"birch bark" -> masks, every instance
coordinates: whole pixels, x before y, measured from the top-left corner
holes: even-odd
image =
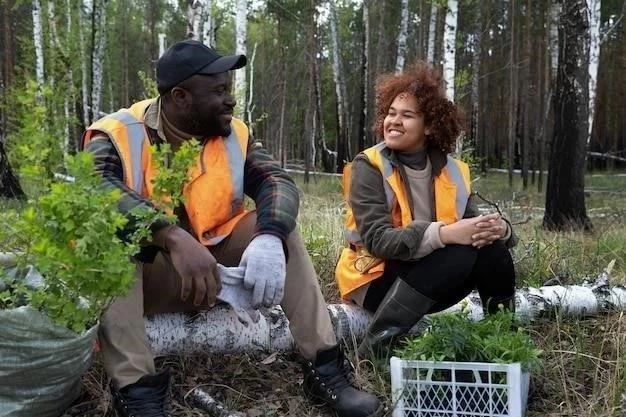
[[[43,32],[41,16],[41,4],[39,0],[33,0],[32,18],[33,20],[33,36],[36,60],[35,65],[36,80],[39,88],[43,87],[45,81],[44,76],[44,61]]]
[[[431,7],[429,23],[428,36],[428,41],[427,62],[433,64],[434,64],[435,54],[436,29],[437,25],[437,20],[438,6],[436,0],[431,0]]]
[[[444,56],[443,71],[446,84],[446,93],[449,100],[454,101],[455,87],[455,67],[456,47],[455,43],[456,39],[456,35],[458,12],[458,0],[448,0],[447,7],[447,11],[445,19],[444,44]]]
[[[235,29],[235,53],[246,55],[247,53],[247,0],[236,0],[236,6]],[[235,113],[240,117],[247,114],[246,89],[246,67],[242,68],[242,69],[234,71],[234,93],[238,105]]]
[[[250,323],[247,327],[239,321],[235,313],[227,306],[217,306],[211,310],[199,314],[191,321],[183,314],[166,314],[156,315],[146,319],[146,329],[155,355],[201,352],[214,354],[261,351],[288,351],[296,349],[289,328],[289,322],[282,309],[278,306],[262,311],[258,323]],[[547,317],[559,314],[563,316],[582,317],[626,310],[626,287],[622,285],[610,286],[608,279],[613,262],[594,282],[579,285],[555,286],[546,286],[538,288],[521,288],[516,291],[516,316],[524,322],[536,317]],[[373,314],[353,304],[332,304],[327,306],[337,337],[350,345],[362,339],[368,329]],[[483,316],[482,304],[478,292],[472,292],[469,296],[454,306],[438,314],[467,309],[472,320],[480,320]],[[410,330],[412,334],[420,333],[429,324],[427,316]]]
[[[408,0],[402,0],[401,5],[401,13],[400,26],[397,41],[397,50],[396,57],[395,72],[398,73],[402,72],[405,64],[406,54],[406,47],[408,32],[408,19],[409,15],[408,6]]]
[[[587,146],[589,145],[593,128],[595,112],[597,79],[599,63],[601,38],[600,40],[601,0],[588,0],[589,17],[590,37],[589,66],[589,102],[588,131]]]

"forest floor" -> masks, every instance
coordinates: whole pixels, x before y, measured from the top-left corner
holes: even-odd
[[[529,286],[537,287],[549,280],[557,279],[564,284],[578,284],[588,277],[594,277],[615,258],[615,267],[611,276],[611,284],[626,284],[626,176],[595,176],[586,178],[587,210],[594,225],[594,232],[585,234],[576,232],[555,233],[542,230],[541,223],[544,194],[531,190],[523,190],[517,180],[511,189],[505,175],[491,175],[477,180],[472,186],[497,204],[513,222],[521,241],[513,252],[520,287]],[[538,319],[523,327],[543,352],[543,367],[532,374],[526,417],[593,417],[626,416],[622,411],[622,395],[626,390],[626,318],[620,311],[584,319],[558,316]],[[173,376],[172,389],[172,417],[208,416],[207,412],[194,407],[192,391],[199,387],[222,403],[232,416],[263,417],[325,417],[334,415],[327,408],[315,406],[303,396],[300,362],[294,353],[268,353],[261,356],[242,354],[163,357],[157,360],[158,369],[171,368]],[[322,178],[307,185],[298,180],[302,192],[299,227],[320,278],[322,290],[328,303],[339,302],[333,278],[334,264],[342,243],[342,210],[338,178]],[[113,417],[107,378],[103,371],[100,357],[96,353],[91,370],[83,377],[83,394],[68,411],[67,416]],[[358,382],[365,388],[376,393],[389,404],[390,398],[389,373],[386,369],[363,362],[355,364]]]

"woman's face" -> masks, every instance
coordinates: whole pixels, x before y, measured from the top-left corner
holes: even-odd
[[[383,132],[385,144],[388,148],[402,152],[411,152],[419,150],[424,146],[429,129],[424,126],[424,117],[419,108],[416,97],[410,94],[402,93],[397,96],[392,103],[383,122]]]

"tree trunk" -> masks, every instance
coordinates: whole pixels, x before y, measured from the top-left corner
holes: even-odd
[[[304,180],[305,184],[309,184],[309,175],[310,171],[314,165],[314,154],[313,150],[315,145],[317,118],[316,112],[317,106],[317,101],[315,95],[316,88],[315,73],[315,62],[317,53],[316,42],[316,18],[315,14],[316,7],[315,0],[310,1],[309,20],[307,30],[307,49],[306,58],[308,70],[308,83],[307,92],[308,100],[307,111],[305,117],[305,169]]]
[[[444,40],[444,55],[443,72],[446,85],[446,94],[449,100],[455,102],[455,72],[456,50],[456,39],[458,15],[458,0],[448,0],[445,19]],[[456,138],[455,153],[460,156],[462,152],[462,135]]]
[[[370,0],[363,0],[362,7],[363,37],[362,36],[363,46],[363,52],[361,56],[361,72],[362,86],[361,91],[362,95],[361,102],[363,106],[359,123],[360,127],[359,132],[362,133],[358,136],[357,151],[365,149],[370,142],[368,139],[370,135],[368,124],[369,120],[370,92],[370,81],[369,77],[370,71],[369,65],[370,47],[370,22],[369,20]]]
[[[89,48],[86,42],[84,34],[84,19],[82,7],[79,7],[78,14],[78,26],[80,50],[81,60],[80,59],[81,71],[81,85],[82,107],[82,126],[87,127],[91,122],[89,103],[90,92],[89,89],[90,81],[89,76],[90,72],[87,64],[91,61],[88,57],[90,57]]]
[[[537,108],[534,106],[535,82],[531,69],[532,64],[536,62],[533,58],[532,53],[532,44],[535,39],[530,39],[534,36],[533,23],[533,0],[527,0],[526,3],[524,22],[525,30],[522,31],[523,47],[523,55],[521,59],[523,62],[523,78],[525,87],[521,89],[522,98],[521,102],[522,106],[522,134],[520,147],[521,149],[521,173],[523,190],[527,190],[528,186],[531,141],[534,136],[534,129],[537,124],[530,122]]]
[[[510,25],[509,29],[510,33],[509,90],[509,104],[508,127],[508,168],[509,186],[512,187],[513,183],[513,173],[515,158],[516,126],[517,104],[518,104],[517,95],[518,88],[517,79],[518,74],[516,60],[516,19],[515,0],[510,0],[509,17],[510,21]]]
[[[480,77],[481,71],[481,60],[483,33],[483,12],[481,9],[478,13],[476,26],[472,35],[472,45],[471,86],[470,115],[470,139],[476,148],[476,154],[479,158],[485,156],[484,141],[479,137],[480,107],[481,98],[480,95],[480,87],[481,81]]]
[[[13,173],[6,154],[3,141],[0,139],[0,197],[12,199],[18,199],[22,200],[26,197],[17,178]]]
[[[589,24],[586,0],[573,0],[564,4],[559,27],[559,59],[555,97],[555,125],[551,150],[546,195],[546,205],[543,226],[549,230],[591,229],[592,225],[586,213],[584,189],[585,153],[588,134],[589,66]]]
[[[337,137],[336,148],[338,161],[337,165],[338,172],[342,171],[344,165],[348,158],[348,146],[347,123],[346,118],[347,114],[346,107],[346,90],[341,59],[341,55],[339,49],[338,19],[335,6],[334,1],[329,1],[330,11],[329,21],[331,30],[332,58],[333,77],[335,84],[335,90],[337,102]]]
[[[589,62],[589,84],[588,121],[588,131],[587,146],[589,146],[593,129],[596,101],[596,95],[597,77],[599,65],[600,51],[600,36],[601,14],[601,0],[588,0],[589,12],[590,41]]]
[[[235,30],[235,53],[245,55],[247,54],[247,0],[237,0],[236,3]],[[240,117],[247,114],[246,104],[246,67],[234,71],[234,94],[236,100],[239,104],[237,113]],[[246,121],[250,123],[251,119]]]
[[[37,83],[40,89],[43,88],[44,82],[44,61],[43,32],[41,16],[41,4],[39,0],[33,0],[32,18],[33,20],[33,36],[36,60],[35,61],[35,71]]]
[[[146,329],[154,354],[158,356],[171,354],[200,352],[217,354],[241,352],[268,351],[290,351],[295,348],[289,328],[289,322],[281,308],[277,306],[263,311],[258,322],[244,326],[228,306],[218,306],[209,311],[200,313],[191,321],[183,314],[159,314],[146,319]],[[622,284],[610,287],[604,273],[594,283],[581,285],[551,286],[517,289],[516,294],[516,316],[524,322],[537,317],[547,317],[559,314],[563,316],[582,317],[615,311],[626,311],[626,289]],[[351,345],[361,340],[366,332],[372,319],[373,314],[353,304],[329,304],[327,308],[332,320],[337,338]],[[467,309],[472,320],[480,320],[483,316],[482,304],[477,292],[472,292],[468,297],[439,314]],[[411,334],[421,333],[428,323],[428,315],[410,330]]]
[[[408,6],[408,0],[401,0],[401,16],[397,41],[397,50],[396,57],[395,72],[398,73],[402,72],[405,64],[406,54],[406,47],[408,31],[408,19],[409,15]]]
[[[102,93],[102,88],[104,73],[104,67],[107,31],[106,32],[107,6],[107,0],[98,0],[93,2],[93,19],[92,24],[94,29],[93,38],[92,69],[92,92],[91,97],[92,123],[104,115],[101,111]]]
[[[203,43],[215,47],[215,35],[211,11],[211,0],[203,0],[202,21],[202,39]]]
[[[7,133],[7,116],[8,94],[5,94],[11,86],[14,68],[13,49],[12,10],[13,4],[13,0],[4,0],[4,7],[0,8],[1,17],[2,43],[2,62],[0,84],[1,97],[0,102],[0,141],[4,138]]]
[[[199,28],[201,8],[200,2],[197,0],[187,0],[187,8],[186,12],[187,20],[187,31],[186,38],[189,39],[199,40]]]
[[[435,54],[436,30],[437,24],[438,2],[433,0],[431,3],[430,17],[429,22],[428,39],[427,62],[433,64],[434,64]]]

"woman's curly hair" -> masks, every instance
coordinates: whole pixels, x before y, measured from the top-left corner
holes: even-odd
[[[406,93],[416,97],[420,110],[424,116],[424,125],[430,128],[430,133],[427,137],[427,145],[436,147],[446,154],[454,151],[456,139],[463,132],[465,115],[462,109],[446,98],[442,77],[433,67],[422,61],[418,61],[401,73],[397,74],[384,74],[378,78],[375,89],[376,96],[375,117],[373,131],[378,138],[383,138],[383,122],[393,101],[399,94]]]

